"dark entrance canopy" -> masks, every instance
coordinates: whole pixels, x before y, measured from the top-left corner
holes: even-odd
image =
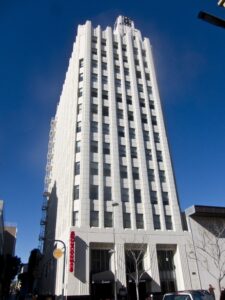
[[[142,282],[151,281],[151,278],[147,272],[144,272],[141,276],[141,273],[139,273],[139,282]],[[130,282],[135,280],[133,279],[136,278],[136,273],[134,272],[129,274],[127,274],[128,278],[128,279]]]
[[[114,273],[113,275],[112,271],[108,270],[108,271],[101,272],[93,274],[92,277],[92,283],[106,283],[113,282],[114,280]]]

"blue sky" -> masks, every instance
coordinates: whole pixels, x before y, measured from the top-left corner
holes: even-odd
[[[18,229],[16,253],[25,263],[31,250],[38,246],[39,223],[41,216],[41,208],[50,118],[54,115],[61,91],[78,24],[83,24],[88,18],[95,25],[113,25],[116,17],[120,14],[129,16],[144,35],[151,39],[160,93],[164,111],[180,201],[182,210],[193,204],[225,206],[224,176],[225,168],[225,58],[225,31],[202,21],[196,18],[201,9],[225,18],[225,9],[217,7],[217,1],[192,0],[186,1],[154,1],[150,0],[134,1],[115,1],[31,0],[0,0],[0,34],[1,40],[0,57],[0,199],[4,199],[5,209],[5,221],[17,223]]]

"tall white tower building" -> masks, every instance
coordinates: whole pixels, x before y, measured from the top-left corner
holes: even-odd
[[[192,288],[197,284],[199,278],[192,278],[186,250],[186,243],[189,233],[183,229],[181,216],[159,94],[157,84],[150,42],[148,38],[142,38],[141,32],[134,27],[134,23],[126,17],[118,16],[113,30],[110,26],[104,30],[99,26],[95,29],[89,20],[85,25],[78,26],[78,31],[62,92],[55,116],[51,124],[46,181],[46,202],[43,206],[44,215],[42,232],[44,258],[42,268],[41,294],[66,295],[70,297],[91,296],[95,299],[115,297],[115,290],[118,295],[122,286],[126,287],[131,299],[135,299],[134,285],[135,265],[134,260],[140,257],[139,274],[144,274],[140,277],[139,291],[142,296],[147,292],[171,291]],[[53,240],[63,241],[56,244],[59,249],[65,242],[63,258],[52,260]],[[193,263],[192,272],[198,273]]]

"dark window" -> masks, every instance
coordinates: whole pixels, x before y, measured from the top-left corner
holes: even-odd
[[[152,87],[148,86],[147,85],[147,90],[149,94],[152,94]]]
[[[97,97],[98,96],[97,89],[92,89],[91,93],[91,97]]]
[[[106,100],[108,99],[108,92],[107,91],[103,91],[102,94],[102,98]]]
[[[79,67],[82,68],[84,64],[84,60],[82,59],[80,59],[79,62]]]
[[[111,189],[111,187],[105,186],[104,189],[104,201],[108,201],[112,200]]]
[[[75,165],[75,175],[79,175],[80,173],[80,162],[76,162]]]
[[[104,215],[104,227],[113,227],[113,213],[111,212],[106,212],[105,210]]]
[[[92,82],[97,82],[97,74],[92,74]]]
[[[119,155],[122,157],[126,157],[126,147],[124,145],[120,145],[119,148]]]
[[[77,114],[80,114],[82,110],[82,104],[78,104],[77,109]]]
[[[91,124],[91,132],[98,132],[98,123],[96,121],[92,121]]]
[[[135,136],[135,129],[134,128],[130,128],[129,130],[130,138],[131,139],[135,138],[136,134]]]
[[[146,76],[146,80],[150,80],[150,77],[149,73],[146,73],[145,76]]]
[[[93,68],[97,68],[97,61],[96,60],[92,60],[92,66]]]
[[[124,131],[124,127],[120,126],[118,128],[118,134],[120,137],[124,137],[125,135]]]
[[[97,104],[91,104],[91,112],[95,114],[99,113],[98,112],[98,108]]]
[[[103,106],[102,110],[103,116],[109,116],[109,108],[107,106]]]
[[[103,51],[102,49],[102,57],[106,57],[106,51]]]
[[[117,111],[117,116],[119,119],[123,119],[123,110],[119,109]]]
[[[161,151],[157,151],[157,160],[158,162],[162,162],[163,160],[162,156],[162,152]]]
[[[148,178],[150,182],[155,181],[154,170],[155,169],[148,169]]]
[[[120,103],[122,102],[122,97],[117,95],[116,98],[117,102]]]
[[[103,173],[104,171],[104,176],[111,176],[111,165],[106,163],[104,163],[104,169]]]
[[[91,162],[91,173],[90,171],[91,175],[98,175],[98,163],[96,162]]]
[[[131,226],[130,213],[123,213],[123,227],[126,228],[131,228]]]
[[[96,185],[90,185],[90,199],[93,200],[98,199],[98,186]]]
[[[102,46],[106,46],[106,39],[102,39],[102,43],[101,41]]]
[[[136,76],[139,80],[141,77],[141,72],[140,71],[136,71]]]
[[[160,216],[155,214],[153,215],[154,229],[161,229],[160,220]]]
[[[128,76],[129,74],[129,69],[125,68],[124,67],[124,72],[125,76]]]
[[[127,100],[128,101],[126,101],[128,105],[131,105],[132,104],[132,100],[131,96],[126,96]]]
[[[152,116],[152,125],[157,125],[157,123],[156,116]]]
[[[102,70],[107,70],[107,64],[106,63],[102,63]]]
[[[73,211],[73,215],[72,218],[73,216],[72,224],[73,226],[77,226],[78,224],[78,220],[79,212],[77,211]]]
[[[154,101],[150,100],[149,102],[150,106],[150,109],[155,109]]]
[[[116,79],[115,82],[116,87],[121,87],[121,81],[118,79]]]
[[[150,195],[151,203],[153,204],[157,204],[157,192],[155,191],[150,191]]]
[[[102,76],[102,84],[107,84],[108,82],[108,80],[106,76]]]
[[[79,133],[77,132],[81,132],[81,122],[77,122],[76,132]]]
[[[160,142],[159,133],[158,132],[154,132],[154,138],[156,143],[159,143]]]
[[[81,97],[83,94],[83,88],[82,87],[78,89],[78,97]]]
[[[131,85],[130,86],[130,82],[126,81],[125,82],[125,87],[126,89],[130,89]]]
[[[169,203],[169,199],[168,192],[162,192],[162,197],[163,203],[164,205],[168,205]]]
[[[122,202],[129,202],[129,189],[127,188],[122,188],[121,191]]]
[[[136,225],[137,229],[143,229],[144,227],[143,214],[136,214]]]
[[[105,143],[104,141],[103,146],[103,154],[110,154],[110,144],[109,143]]]
[[[109,124],[103,123],[103,134],[109,134]]]
[[[127,167],[125,166],[120,166],[120,172],[121,178],[127,178]]]
[[[139,178],[139,169],[137,167],[133,167],[133,178],[134,180],[138,180]]]
[[[98,142],[96,141],[91,141],[91,152],[94,153],[98,153]]]
[[[141,190],[137,189],[135,189],[134,192],[134,199],[135,203],[141,203]]]
[[[142,114],[142,123],[147,124],[147,115],[146,114]]]
[[[79,75],[79,82],[83,81],[83,73],[82,73],[80,74]]]
[[[160,181],[163,182],[167,181],[166,180],[165,171],[163,170],[159,170]],[[168,193],[167,194],[168,196]]]
[[[96,48],[92,48],[92,54],[96,54],[95,55],[97,54],[97,49]]]
[[[128,114],[128,119],[129,121],[133,121],[134,120],[133,113],[134,112],[129,111]]]
[[[110,259],[110,255],[111,255],[108,249],[107,250],[99,249],[92,249],[91,252],[91,269],[93,273],[97,273],[107,271],[110,269],[110,264],[109,266]]]
[[[141,98],[140,99],[140,105],[141,107],[145,107],[145,100]]]
[[[135,147],[131,147],[131,157],[133,158],[137,158],[137,148]]]
[[[138,90],[139,92],[143,92],[143,85],[138,84]]]
[[[151,149],[146,149],[146,159],[148,160],[152,160],[152,154]]]
[[[99,225],[99,212],[97,211],[90,211],[90,226],[93,227],[98,227]]]
[[[149,132],[144,130],[143,132],[144,140],[145,141],[149,141],[150,140],[149,136]]]
[[[79,153],[80,151],[80,147],[81,143],[82,142],[78,141],[76,143],[76,153]]]
[[[173,229],[172,218],[170,215],[166,215],[165,217],[166,229],[171,230]]]
[[[75,200],[79,199],[79,185],[75,185],[74,188],[74,194],[73,199]]]

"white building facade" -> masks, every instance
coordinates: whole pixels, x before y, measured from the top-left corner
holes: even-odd
[[[148,38],[143,38],[130,19],[119,15],[113,30],[110,26],[104,30],[99,26],[94,29],[89,21],[79,27],[62,92],[55,117],[52,121],[51,126],[45,191],[46,201],[43,206],[42,231],[44,259],[41,272],[42,280],[40,293],[60,296],[62,293],[68,297],[92,296],[93,299],[108,298],[115,296],[115,288],[118,294],[122,285],[126,288],[129,294],[133,294],[134,286],[132,277],[133,267],[129,259],[129,252],[134,251],[137,255],[144,249],[140,269],[145,271],[140,281],[140,294],[143,298],[145,293],[200,288],[196,262],[189,260],[187,253],[187,244],[191,236],[183,227],[160,100],[157,84],[150,42]],[[53,262],[51,258],[53,240],[64,241],[66,249],[65,257]],[[58,242],[59,249],[63,243]]]

